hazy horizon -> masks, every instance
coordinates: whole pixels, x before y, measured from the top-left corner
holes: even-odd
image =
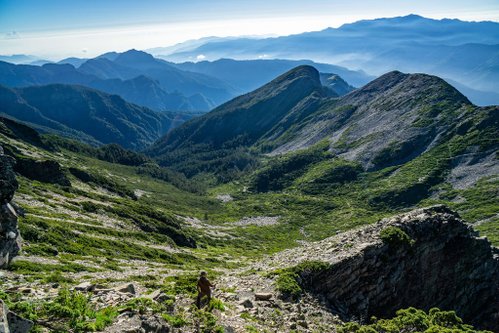
[[[121,52],[133,48],[143,50],[151,48],[171,46],[189,40],[212,36],[225,37],[253,36],[257,37],[282,36],[310,31],[316,31],[366,19],[403,16],[414,14],[433,19],[459,19],[465,21],[490,21],[499,22],[499,3],[490,0],[470,1],[442,1],[436,4],[429,1],[388,1],[382,4],[371,1],[334,1],[314,0],[306,3],[295,1],[239,1],[227,3],[218,0],[206,4],[199,0],[187,1],[149,1],[141,4],[131,1],[120,1],[119,5],[106,1],[95,2],[78,0],[68,3],[58,0],[41,4],[33,0],[0,1],[0,55],[24,54],[52,60],[59,60],[66,57],[93,57],[109,51]]]

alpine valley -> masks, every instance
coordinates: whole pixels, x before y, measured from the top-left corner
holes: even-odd
[[[69,58],[57,63],[38,65],[0,63],[0,312],[0,332],[336,332],[341,333],[384,332],[499,332],[499,105],[477,106],[447,79],[425,73],[404,73],[391,68],[375,75],[313,60],[249,60],[217,59],[199,62],[169,62],[142,51],[132,50],[121,53],[112,52],[90,59]],[[253,50],[253,43],[271,45],[277,57],[290,58],[284,51],[298,35],[274,39],[219,39],[150,50],[154,54],[170,51],[169,61],[201,51],[211,56],[237,42],[240,52]],[[423,18],[414,16],[361,22],[306,35],[312,53],[320,51],[323,33],[331,38],[361,29],[394,31],[390,24],[415,28]],[[198,272],[205,271],[215,287],[212,296],[200,310],[196,305]],[[469,30],[481,36],[477,43],[494,43],[497,23],[469,23]],[[438,22],[449,26],[441,40],[448,40],[460,22]],[[494,56],[484,50],[480,60]]]

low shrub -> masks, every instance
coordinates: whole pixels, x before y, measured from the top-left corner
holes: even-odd
[[[223,312],[224,310],[225,312],[225,304],[221,300],[214,297],[213,296],[210,300],[209,305],[208,303],[207,311],[211,312],[212,311],[215,309]]]
[[[397,248],[399,247],[412,246],[415,241],[411,239],[409,235],[401,229],[397,227],[391,226],[385,227],[380,233],[380,237],[383,243],[387,244],[391,247]]]
[[[390,319],[378,319],[373,317],[370,324],[363,325],[356,322],[350,322],[336,328],[338,333],[375,333],[398,332],[413,332],[436,333],[491,333],[493,332],[475,330],[471,325],[464,324],[461,318],[458,317],[454,311],[443,311],[437,308],[432,308],[427,314],[425,311],[410,307],[410,308],[398,310],[395,317]]]
[[[314,275],[329,268],[329,264],[324,262],[316,261],[305,261],[295,266],[274,272],[270,275],[277,275],[276,284],[277,290],[286,298],[290,298],[294,300],[299,298],[303,291],[302,287],[308,284]]]
[[[299,276],[295,273],[287,271],[289,272],[284,272],[279,274],[276,280],[276,288],[282,295],[286,297],[291,297],[292,299],[296,299],[302,294],[302,289],[297,280],[298,280]]]
[[[178,315],[162,314],[161,316],[171,325],[176,328],[182,327],[187,325],[188,322],[186,320],[183,316]]]
[[[34,301],[22,301],[20,295],[14,294],[8,294],[0,292],[0,299],[3,299],[8,308],[22,317],[33,321],[35,325],[30,332],[44,332],[47,328],[51,331],[58,332],[90,332],[101,331],[112,323],[118,314],[118,310],[114,307],[108,307],[97,309],[95,305],[91,303],[89,298],[83,293],[62,288],[56,297],[51,301],[36,300]]]

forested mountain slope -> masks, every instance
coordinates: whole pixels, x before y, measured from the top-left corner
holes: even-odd
[[[11,117],[30,124],[44,131],[54,132],[96,144],[101,143],[117,143],[127,148],[140,149],[144,148],[183,120],[188,119],[190,115],[178,115],[166,113],[160,113],[127,102],[117,95],[110,95],[100,91],[80,86],[55,84],[51,85],[12,89],[0,86],[0,112]]]

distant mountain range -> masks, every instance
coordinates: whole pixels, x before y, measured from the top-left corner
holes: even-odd
[[[0,62],[0,84],[12,87],[23,87],[35,85],[59,83],[64,84],[77,84],[99,89],[112,94],[118,94],[128,101],[160,111],[206,111],[225,100],[233,97],[236,93],[229,85],[215,78],[200,74],[183,71],[161,60],[155,59],[150,55],[139,51],[131,50],[122,54],[118,54],[114,60],[110,60],[104,55],[98,58],[86,60],[77,68],[67,62],[58,64],[50,63],[41,66],[27,65],[16,65],[5,62]],[[77,60],[73,57],[72,62],[78,64]]]
[[[331,96],[321,83],[321,74],[312,66],[299,66],[251,93],[239,97],[202,116],[185,123],[170,132],[148,149],[148,154],[158,160],[162,165],[172,167],[190,176],[204,172],[221,172],[229,168],[243,170],[255,161],[250,156],[276,156],[311,149],[318,145],[325,145],[328,152],[337,157],[356,163],[365,170],[372,171],[406,163],[429,151],[433,152],[445,172],[437,177],[454,177],[465,183],[485,175],[499,173],[499,164],[496,157],[499,134],[499,107],[476,107],[458,91],[440,78],[424,74],[405,74],[393,71],[342,97]],[[300,164],[315,163],[312,157],[306,155]],[[428,185],[434,184],[429,174]],[[481,163],[481,168],[471,168]]]
[[[8,88],[0,85],[0,114],[25,123],[41,131],[55,133],[70,137],[93,144],[117,143],[126,148],[139,150],[144,148],[176,126],[192,117],[188,114],[173,114],[165,112],[157,112],[127,102],[117,95],[111,95],[92,89],[81,86],[55,84],[43,86],[34,86],[23,88]]]
[[[324,64],[317,64],[310,61],[266,60],[245,61],[223,60],[212,62],[174,64],[153,57],[145,52],[132,50],[122,53],[111,52],[92,59],[67,58],[57,63],[47,63],[40,66],[30,65],[16,65],[6,62],[0,62],[0,84],[12,87],[25,87],[33,85],[57,84],[78,84],[121,96],[127,101],[159,111],[207,111],[239,95],[250,91],[267,82],[273,78],[300,64],[310,64],[318,67],[321,71],[339,75],[355,86],[363,85],[373,78],[361,72],[349,70],[343,67]]]
[[[20,64],[32,64],[30,63],[42,60],[35,56],[22,54],[16,54],[14,55],[0,55],[0,61],[11,62],[9,63]]]
[[[215,61],[187,62],[175,64],[170,63],[178,68],[183,70],[201,73],[212,76],[229,83],[243,92],[248,92],[261,86],[278,76],[300,65],[310,65],[325,73],[333,73],[338,75],[350,84],[356,87],[360,87],[375,78],[361,71],[352,71],[344,67],[314,62],[309,60],[293,60],[271,59],[247,60],[220,59]]]
[[[355,69],[363,70],[373,75],[379,75],[392,70],[433,74],[459,83],[463,92],[477,104],[499,103],[499,23],[491,22],[466,22],[453,19],[433,20],[414,15],[404,17],[386,18],[360,21],[334,28],[282,37],[258,39],[252,38],[212,38],[196,41],[191,41],[172,47],[151,49],[154,55],[173,62],[182,62],[190,59],[194,60],[201,55],[207,60],[216,60],[222,58],[245,59],[270,58],[293,59],[309,59],[314,61],[330,63]]]

